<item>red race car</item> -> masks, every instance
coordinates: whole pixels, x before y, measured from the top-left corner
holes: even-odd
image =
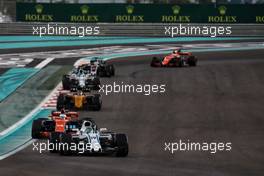
[[[197,59],[196,57],[191,54],[193,53],[187,52],[182,52],[181,49],[177,49],[173,51],[174,52],[170,54],[161,59],[160,59],[156,57],[153,58],[150,65],[153,67],[175,67],[192,66],[196,66],[197,64]]]
[[[79,114],[76,112],[68,112],[63,109],[60,111],[53,111],[49,117],[47,118],[40,118],[33,121],[32,126],[32,138],[35,139],[48,139],[52,133],[63,133],[65,130],[65,124],[69,121],[73,121],[78,119]]]

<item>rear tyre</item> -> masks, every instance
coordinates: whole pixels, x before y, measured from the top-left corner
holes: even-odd
[[[179,67],[183,67],[184,66],[184,62],[181,58],[179,61]]]
[[[60,151],[60,155],[67,156],[67,155],[71,155],[72,151],[71,153],[70,147],[72,140],[72,138],[70,134],[62,133],[60,139],[60,145],[61,143],[60,148],[61,146]]]
[[[129,150],[127,136],[124,134],[116,134],[115,137],[117,149],[116,153],[116,157],[126,157],[128,154]]]
[[[65,102],[65,98],[63,94],[60,94],[57,99],[57,106],[56,107],[58,111],[59,111],[64,108]]]
[[[93,110],[97,111],[101,110],[102,104],[101,95],[99,94],[95,94],[93,98],[93,102],[94,106]]]

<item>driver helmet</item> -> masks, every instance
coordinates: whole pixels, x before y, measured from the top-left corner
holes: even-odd
[[[92,127],[92,123],[90,121],[86,121],[84,124],[84,126],[88,127]]]
[[[177,50],[173,50],[173,54],[176,54],[181,52],[181,49],[175,49]]]
[[[93,57],[90,61],[91,66],[92,65],[95,64],[96,61],[97,63],[98,57]]]
[[[64,119],[65,118],[66,118],[65,110],[63,109],[62,109],[60,114],[60,118]]]
[[[88,128],[87,126],[84,132],[86,133],[90,133],[93,132],[93,128],[89,126]]]
[[[92,123],[89,121],[85,121],[87,122],[84,122],[82,129],[83,132],[88,133],[92,132],[93,130]]]
[[[60,114],[60,118],[64,119],[65,117],[66,119],[66,115],[64,114]]]

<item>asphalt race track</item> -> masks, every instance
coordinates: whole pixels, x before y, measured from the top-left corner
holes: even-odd
[[[183,68],[150,68],[149,63],[152,56],[123,59],[114,62],[117,72],[115,77],[102,79],[103,84],[110,84],[114,81],[132,84],[166,84],[166,93],[148,96],[140,94],[112,94],[103,96],[103,109],[99,112],[82,112],[80,117],[93,116],[100,127],[105,127],[114,131],[127,133],[129,138],[130,150],[129,156],[125,158],[120,158],[104,156],[97,157],[93,156],[69,156],[65,157],[47,152],[40,154],[36,151],[32,151],[32,145],[0,162],[0,171],[6,176],[17,175],[21,176],[74,175],[81,175],[100,176],[104,175],[127,176],[171,176],[186,176],[190,175],[199,176],[227,176],[231,175],[244,176],[264,176],[264,170],[263,166],[264,160],[264,107],[264,49],[255,51],[246,51],[203,53],[196,53],[200,60],[197,67]],[[204,142],[232,142],[232,151],[219,151],[215,154],[199,151],[178,151],[172,154],[164,150],[164,142],[177,142],[181,139],[185,141]]]

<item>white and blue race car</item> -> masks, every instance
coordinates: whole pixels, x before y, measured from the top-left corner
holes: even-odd
[[[66,90],[76,91],[79,90],[84,91],[95,90],[99,90],[100,82],[100,81],[99,77],[92,73],[82,68],[74,68],[69,74],[63,75],[62,81],[63,89]]]
[[[81,68],[90,73],[93,75],[96,75],[100,77],[110,77],[115,75],[115,68],[113,64],[102,59],[103,58],[96,57],[94,57],[88,60],[84,59],[81,59],[75,63],[75,67],[77,68]]]
[[[128,140],[126,134],[120,133],[109,132],[106,128],[102,128],[98,129],[96,124],[92,118],[86,118],[81,120],[75,121],[70,121],[66,123],[65,128],[65,132],[55,135],[51,135],[49,142],[51,144],[56,144],[60,148],[56,151],[63,155],[69,155],[90,154],[110,154],[114,155],[118,157],[126,157],[129,151],[128,144]]]

